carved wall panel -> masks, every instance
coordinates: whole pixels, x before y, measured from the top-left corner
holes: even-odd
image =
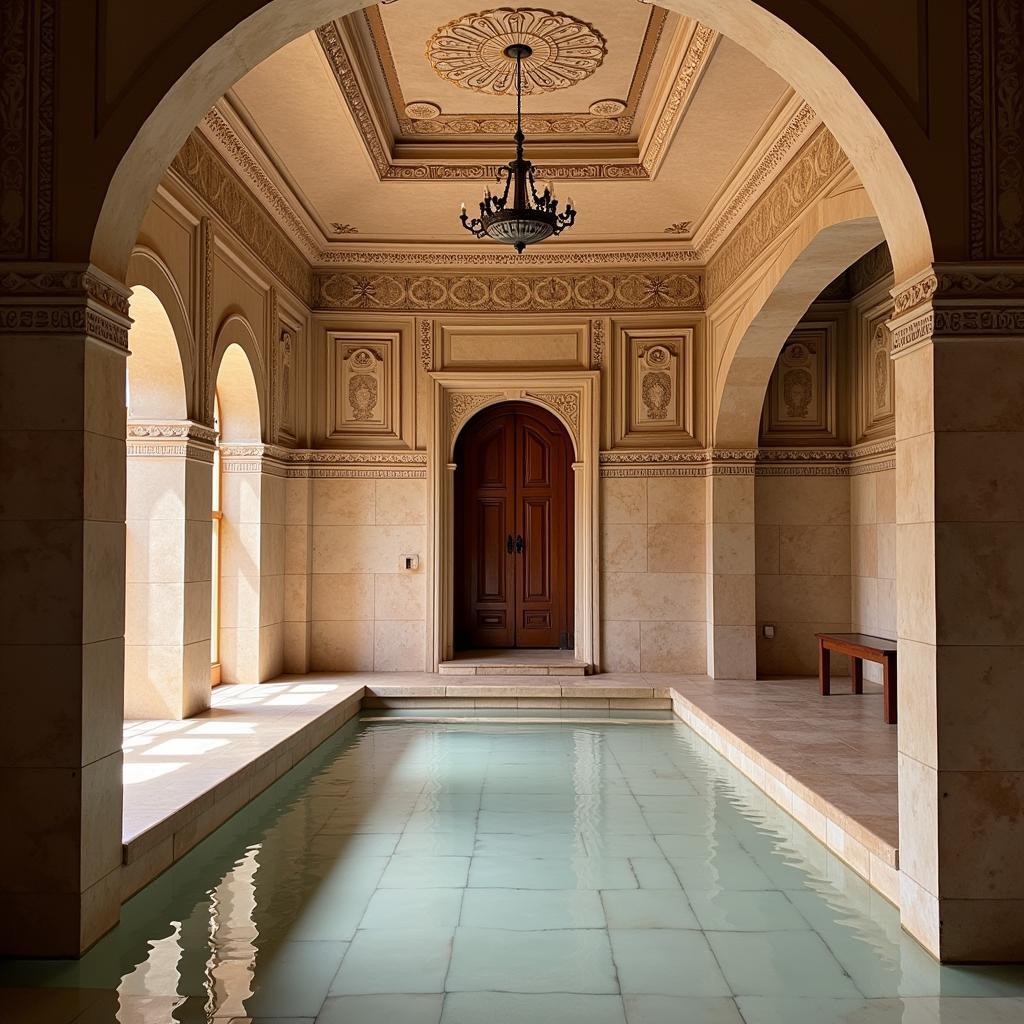
[[[689,328],[619,324],[614,329],[615,359],[611,401],[613,446],[657,448],[695,445],[697,441],[694,432],[697,375],[694,354],[694,330]]]
[[[589,356],[589,331],[587,322],[557,323],[525,317],[518,317],[508,323],[490,323],[480,318],[441,321],[440,331],[441,365],[444,369],[480,369],[512,365],[539,367],[587,368]]]
[[[767,445],[840,444],[836,344],[838,321],[831,320],[819,322],[803,321],[791,334],[778,358],[769,383],[762,415],[761,440]]]
[[[895,429],[895,395],[894,364],[892,360],[892,338],[886,322],[891,313],[891,303],[886,302],[858,314],[856,323],[857,337],[857,364],[855,376],[857,417],[856,432],[857,442],[875,439],[893,434]]]
[[[411,447],[415,408],[415,371],[412,324],[352,325],[352,329],[326,330],[325,369],[322,400],[324,440],[329,446],[359,448]]]

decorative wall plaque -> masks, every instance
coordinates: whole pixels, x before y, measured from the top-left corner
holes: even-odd
[[[891,435],[895,428],[894,378],[894,364],[892,360],[892,336],[886,324],[892,308],[886,302],[863,313],[857,320],[858,343],[857,348],[859,393],[857,397],[857,442]]]
[[[398,445],[403,439],[403,425],[411,416],[413,400],[408,393],[413,374],[411,360],[402,352],[401,331],[329,331],[327,335],[327,380],[325,436],[327,440],[354,447]],[[408,407],[403,409],[403,396]]]
[[[666,328],[645,328],[617,325],[613,405],[615,419],[613,445],[644,447],[689,446],[695,443],[693,426],[694,418],[695,379],[692,329]]]
[[[779,356],[770,380],[762,416],[762,442],[769,444],[838,443],[836,341],[837,321],[804,322],[790,335]]]

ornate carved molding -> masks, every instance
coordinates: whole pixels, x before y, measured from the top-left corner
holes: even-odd
[[[1020,156],[1024,140],[1024,121],[1020,115],[1024,75],[1024,2],[1020,0],[966,0],[966,18],[969,221],[970,255],[976,259],[1016,257],[1024,253],[1024,169]]]
[[[344,452],[328,450],[298,449],[287,452],[287,478],[310,479],[425,479],[427,472],[427,456],[425,452],[404,452],[376,451]]]
[[[308,303],[310,296],[310,278],[309,263],[252,192],[238,180],[201,132],[197,130],[191,133],[171,164],[171,170],[210,207],[270,270],[298,296]]]
[[[12,333],[61,333],[84,334],[127,353],[130,321],[128,313],[130,290],[92,266],[73,264],[0,264],[0,330]]]
[[[706,259],[775,171],[805,139],[809,130],[818,124],[817,113],[806,103],[802,103],[795,112],[776,139],[771,144],[753,170],[739,187],[728,205],[700,235],[699,258]]]
[[[597,249],[571,250],[560,245],[526,252],[520,256],[509,252],[471,250],[463,252],[390,250],[357,250],[337,249],[321,251],[317,262],[324,265],[341,264],[354,270],[360,267],[474,268],[482,270],[503,268],[532,269],[571,267],[606,267],[692,263],[698,260],[698,252],[689,246],[646,249]]]
[[[506,275],[415,275],[403,273],[354,273],[322,271],[314,273],[314,308],[325,310],[360,310],[489,312],[522,310],[564,312],[607,310],[620,312],[650,310],[690,310],[703,308],[701,274],[691,271],[589,274],[510,277]]]
[[[591,321],[591,369],[601,369],[604,361],[606,341],[606,321],[601,318],[596,318]]]
[[[461,427],[473,412],[492,400],[500,400],[505,393],[498,391],[468,392],[451,391],[447,393],[447,412],[448,438],[452,440],[456,436]]]
[[[513,42],[524,42],[534,51],[522,65],[522,91],[524,95],[535,95],[568,88],[588,78],[601,66],[607,53],[605,37],[591,24],[564,13],[532,8],[498,8],[457,18],[440,27],[427,42],[426,57],[433,71],[443,80],[459,87],[489,95],[516,95],[514,64],[503,57],[505,48]]]
[[[719,33],[704,25],[698,24],[691,39],[678,74],[660,114],[657,125],[651,135],[642,159],[642,165],[652,178],[662,157],[665,146],[678,125],[680,115],[694,94],[695,85],[706,68],[719,37]]]
[[[838,174],[849,166],[847,157],[827,128],[820,127],[793,161],[757,201],[753,208],[723,245],[709,265],[707,272],[707,288],[709,300],[713,300],[724,292],[824,189]]]
[[[341,265],[353,269],[362,267],[499,268],[609,267],[697,264],[707,261],[729,229],[743,216],[763,186],[818,123],[817,115],[805,102],[799,106],[776,137],[768,141],[764,155],[708,227],[699,229],[699,243],[687,245],[575,250],[567,246],[543,247],[519,256],[502,250],[422,251],[388,248],[350,248],[322,237],[313,241],[291,199],[276,186],[266,169],[270,158],[242,141],[223,112],[214,107],[204,121],[204,130],[218,147],[217,153],[251,184],[270,217],[317,266]],[[373,130],[377,145],[365,140],[379,175],[385,178],[414,179],[492,178],[499,165],[434,165],[419,167],[404,166],[391,175],[387,155],[363,100],[353,112],[362,132]],[[563,179],[597,177],[625,180],[639,176],[622,164],[610,165],[605,173],[598,165],[560,165],[549,167],[538,165],[538,173]],[[216,196],[207,191],[204,200],[228,222],[232,211],[218,207]],[[350,88],[358,87],[346,57],[339,72]],[[702,51],[707,59],[714,47],[708,44]],[[366,123],[361,119],[360,111],[365,112]]]
[[[894,302],[893,315],[899,316],[931,299],[938,288],[938,280],[932,269],[928,268],[909,280],[901,283],[894,287],[891,292]]]
[[[0,182],[0,255],[8,259],[48,259],[52,253],[53,213],[53,157],[56,0],[10,0],[0,7]]]
[[[606,478],[683,476],[698,477],[744,475],[773,476],[843,476],[894,468],[895,440],[890,438],[881,441],[853,447],[730,449],[696,449],[688,451],[602,451],[600,455],[601,475]]]
[[[420,319],[419,324],[419,349],[420,363],[424,371],[429,372],[434,369],[434,346],[435,324],[433,319]]]
[[[217,107],[213,107],[204,117],[202,125],[235,167],[242,171],[256,193],[288,232],[293,240],[297,242],[312,260],[320,251],[320,246],[284,195],[270,177],[256,158],[242,141]],[[335,225],[336,230],[340,227],[355,232],[349,225]]]
[[[213,464],[217,434],[212,429],[194,421],[129,421],[126,430],[127,443],[126,448],[128,457],[183,457],[207,464]]]
[[[579,391],[543,391],[529,390],[527,394],[556,411],[569,425],[573,433],[578,437],[580,429],[580,421],[581,407]]]

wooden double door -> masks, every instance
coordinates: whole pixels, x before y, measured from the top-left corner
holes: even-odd
[[[502,648],[571,648],[573,644],[573,530],[574,510],[571,438],[555,416],[530,403],[505,403],[488,408],[469,421],[456,445],[454,558],[455,580],[455,640],[457,649]]]

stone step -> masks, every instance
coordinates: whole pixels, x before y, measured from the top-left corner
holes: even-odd
[[[584,676],[590,674],[592,668],[589,664],[575,660],[557,661],[550,660],[538,661],[501,661],[485,659],[459,659],[440,663],[438,670],[440,675],[477,676]]]

